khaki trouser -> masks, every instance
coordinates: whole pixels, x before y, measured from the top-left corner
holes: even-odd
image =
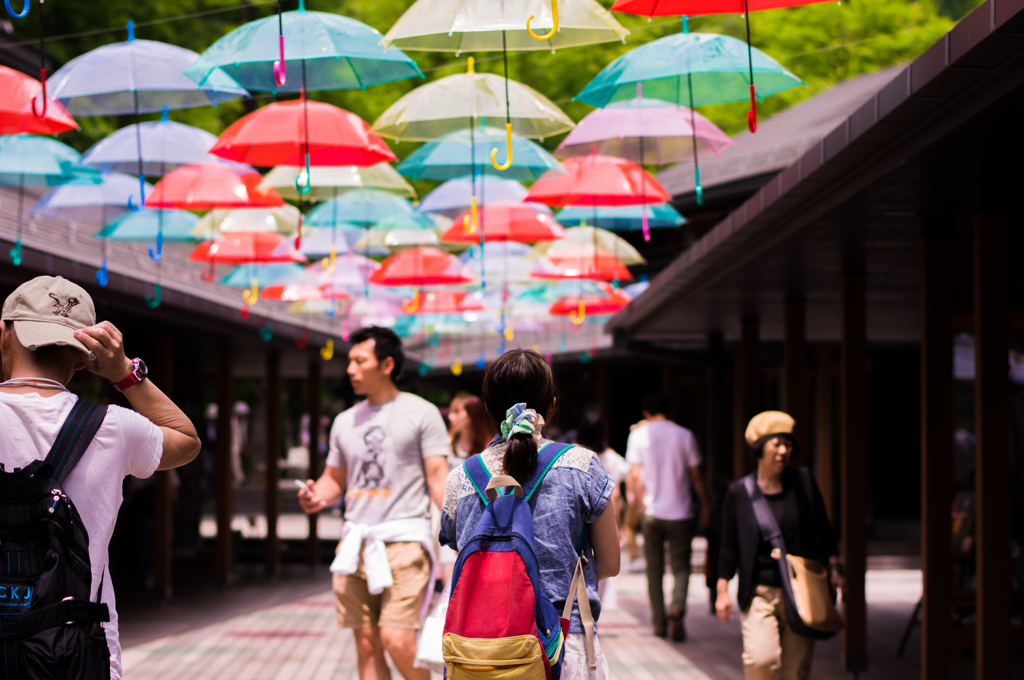
[[[688,593],[688,585],[691,572],[691,544],[696,531],[696,520],[664,520],[645,515],[642,524],[647,580],[653,627],[658,631],[666,630],[666,614],[664,598],[663,582],[665,571],[665,544],[668,543],[668,555],[670,567],[674,578],[674,586],[668,612],[673,615],[685,616]]]
[[[784,601],[781,588],[761,585],[757,585],[753,599],[749,609],[740,613],[743,642],[743,660],[746,680],[775,680],[777,670],[779,680],[805,680],[809,677],[814,646],[814,640],[795,633],[787,625]]]

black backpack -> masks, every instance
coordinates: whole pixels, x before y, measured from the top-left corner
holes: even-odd
[[[8,471],[0,463],[0,657],[0,680],[109,680],[109,652],[101,622],[110,621],[107,605],[90,601],[91,572],[87,532],[74,505],[63,489],[64,481],[89,446],[104,419],[107,409],[78,399],[46,457],[18,470]]]

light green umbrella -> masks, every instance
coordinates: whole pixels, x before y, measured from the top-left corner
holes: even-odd
[[[367,167],[349,166],[317,166],[315,175],[312,179],[312,187],[310,193],[303,195],[304,199],[316,202],[330,200],[345,191],[363,189],[376,189],[405,198],[416,198],[415,190],[390,164],[382,163],[377,165]],[[285,199],[298,200],[300,196],[295,187],[296,178],[305,172],[304,167],[290,166],[279,166],[272,169],[264,178],[260,185],[260,189],[273,188]]]
[[[439,240],[438,230],[434,222],[428,217],[419,213],[413,213],[405,215],[397,215],[385,218],[370,228],[360,240],[354,245],[354,250],[359,251],[369,248],[385,247],[391,250],[396,250],[408,247],[438,244]]]

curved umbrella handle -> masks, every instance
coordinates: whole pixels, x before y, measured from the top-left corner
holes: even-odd
[[[757,129],[757,116],[756,99],[755,86],[752,84],[749,86],[750,90],[751,108],[748,112],[747,116],[748,120],[748,128],[751,133],[756,133]]]
[[[514,341],[514,328],[510,325],[504,329],[503,333],[503,337],[508,341]]]
[[[146,306],[151,309],[155,309],[160,306],[162,295],[162,284],[155,284],[153,295],[148,295],[144,296]]]
[[[413,296],[411,299],[403,301],[401,307],[403,312],[409,314],[415,314],[420,305],[419,292],[418,288],[413,289]]]
[[[96,271],[95,277],[97,282],[101,287],[105,287],[108,282],[108,275],[107,260],[102,260],[100,268]]]
[[[153,244],[149,245],[148,250],[149,257],[155,262],[159,262],[162,258],[162,254],[163,234],[161,230],[157,232],[155,247]]]
[[[463,368],[463,363],[461,358],[457,358],[453,363],[450,368],[451,372],[454,376],[458,376],[462,374]]]
[[[475,362],[476,367],[480,369],[485,368],[486,364],[486,355],[484,350],[481,350]]]
[[[20,236],[16,240],[14,247],[10,251],[11,262],[15,266],[20,266],[22,262],[22,242]]]
[[[302,234],[303,220],[303,216],[300,211],[299,215],[297,227],[296,236],[294,240],[294,246],[296,250],[301,250]]]
[[[5,7],[10,16],[14,18],[23,18],[27,16],[29,9],[31,0],[25,0],[25,2],[22,10],[19,14],[13,10],[10,0],[4,0]]]
[[[504,171],[511,167],[513,159],[512,144],[512,128],[511,123],[506,123],[507,153],[507,159],[504,165],[498,165],[496,159],[497,149],[492,149],[491,156],[491,163],[494,168],[500,171]]]
[[[332,359],[334,355],[334,344],[332,339],[327,339],[325,346],[320,349],[320,354],[323,360],[328,361]]]
[[[476,232],[478,223],[477,218],[477,203],[476,198],[474,195],[471,199],[471,215],[464,217],[463,226],[464,231],[471,234]]]
[[[258,290],[259,286],[258,281],[258,277],[253,277],[251,280],[251,288],[243,291],[243,297],[247,305],[253,305],[257,303],[259,298],[259,294]]]
[[[134,196],[129,196],[127,204],[130,211],[133,212],[138,212],[145,209],[145,182],[144,175],[140,174],[138,176],[140,187],[140,203],[137,207],[133,202]]]
[[[527,31],[532,38],[543,41],[545,40],[549,40],[555,35],[559,28],[559,23],[557,5],[557,0],[551,0],[551,4],[553,20],[553,26],[550,32],[546,35],[539,35],[533,32],[530,26],[531,21],[535,18],[535,15],[529,15],[526,25]]]
[[[212,260],[210,260],[208,269],[202,270],[200,277],[202,281],[207,282],[213,282],[215,274],[215,262]]]
[[[294,342],[296,348],[302,350],[300,349],[304,349],[308,346],[309,338],[309,334],[308,329],[304,328],[303,327],[301,337],[296,339]]]
[[[695,187],[696,201],[698,205],[702,205],[703,201],[703,190],[701,185],[699,169],[695,167]]]
[[[347,343],[350,337],[350,333],[349,320],[346,318],[343,323],[342,328],[342,339]]]
[[[332,296],[330,305],[325,311],[325,315],[329,318],[334,318],[337,313],[337,304],[336,300]]]
[[[586,316],[585,304],[583,300],[579,300],[578,310],[569,313],[570,319],[574,326],[579,326],[584,323]]]
[[[268,321],[265,327],[259,329],[258,332],[259,337],[265,342],[269,342],[273,336],[273,323],[270,321]]]
[[[250,315],[249,309],[247,306],[243,306],[240,310],[241,318],[244,319],[248,319]]]
[[[325,272],[330,273],[334,273],[336,269],[336,247],[333,243],[329,257],[322,258],[322,267]]]
[[[285,49],[285,40],[283,35],[279,35],[279,41],[280,59],[275,61],[273,65],[275,83],[279,86],[284,86],[286,82]]]
[[[36,104],[38,95],[34,95],[31,101],[32,111],[36,117],[42,119],[46,117],[48,106],[47,87],[46,82],[47,72],[45,68],[40,68],[42,92],[42,108],[41,113],[37,108]],[[28,6],[28,1],[26,1],[26,13]],[[10,7],[8,3],[8,8]]]
[[[305,173],[300,173],[296,176],[294,184],[296,189],[300,194],[305,195],[309,193],[311,189],[310,166],[310,157],[308,153],[305,156]],[[305,176],[305,183],[302,182],[303,176]]]

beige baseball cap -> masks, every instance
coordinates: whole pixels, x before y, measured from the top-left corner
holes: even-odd
[[[71,346],[84,352],[90,359],[95,359],[92,354],[74,335],[74,331],[96,324],[96,315],[93,300],[83,288],[61,277],[41,276],[22,284],[4,302],[0,321],[14,321],[14,331],[20,343],[31,350],[50,345]]]

